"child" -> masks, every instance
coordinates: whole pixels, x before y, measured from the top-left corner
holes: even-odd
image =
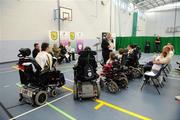
[[[116,55],[117,59],[121,62],[124,52],[124,49],[122,48],[120,48],[118,52],[120,53]]]
[[[101,75],[103,75],[103,76],[109,73],[110,73],[111,70],[113,65],[113,62],[115,62],[115,56],[116,58],[115,53],[111,52],[109,55],[109,58],[105,65],[104,65],[102,70]]]
[[[115,60],[116,56],[114,52],[111,52],[109,56],[109,58],[107,62],[106,61],[107,66],[108,64],[112,65],[112,64]]]

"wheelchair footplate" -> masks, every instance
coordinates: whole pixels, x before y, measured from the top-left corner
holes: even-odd
[[[32,97],[33,95],[33,91],[35,91],[30,88],[27,88],[23,86],[21,87],[19,87],[20,93],[24,96],[28,97]]]

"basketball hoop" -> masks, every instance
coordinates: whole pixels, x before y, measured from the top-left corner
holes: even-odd
[[[66,17],[61,20],[65,21],[69,19],[70,18]]]

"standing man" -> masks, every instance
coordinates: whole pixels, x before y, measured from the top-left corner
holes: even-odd
[[[110,51],[111,53],[112,51],[112,46],[108,43],[111,43],[108,41],[112,41],[112,38],[110,33],[109,32],[104,40],[103,38],[101,45],[102,49],[102,53],[104,64],[106,64],[106,63],[109,58]]]
[[[160,45],[161,39],[160,41],[160,36],[158,35],[155,41],[156,51],[158,53],[160,53]]]
[[[32,53],[33,58],[35,58],[40,51],[40,48],[38,43],[35,43],[34,45],[34,49]]]

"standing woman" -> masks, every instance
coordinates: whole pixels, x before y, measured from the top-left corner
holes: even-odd
[[[108,33],[106,37],[106,39],[103,39],[101,45],[102,49],[102,53],[104,64],[106,63],[109,58],[110,51],[111,53],[113,51],[112,47],[113,48],[112,44],[110,44],[112,40],[112,37],[110,33]]]

